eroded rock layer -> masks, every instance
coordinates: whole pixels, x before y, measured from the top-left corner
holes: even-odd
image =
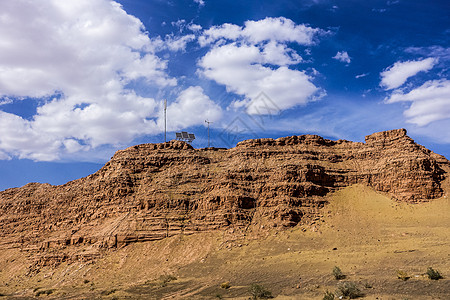
[[[262,139],[242,141],[233,149],[195,149],[183,142],[173,141],[161,144],[145,144],[118,151],[104,167],[92,175],[60,186],[32,183],[20,188],[6,190],[0,193],[0,247],[17,247],[46,255],[41,264],[56,264],[69,258],[90,259],[98,254],[96,249],[115,247],[134,242],[155,240],[178,234],[185,234],[231,227],[243,228],[250,226],[292,226],[315,217],[319,208],[325,204],[324,196],[337,189],[357,183],[365,184],[400,201],[418,202],[443,196],[440,184],[446,174],[441,167],[449,164],[448,160],[417,144],[406,135],[405,129],[370,134],[363,143],[342,140],[333,141],[314,135],[293,136],[276,139]],[[67,249],[79,249],[70,254]]]

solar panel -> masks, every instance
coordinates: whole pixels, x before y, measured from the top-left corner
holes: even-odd
[[[191,143],[194,139],[195,141],[195,136],[194,134],[182,131],[183,132],[176,132],[176,139],[178,140],[185,141],[189,143]]]

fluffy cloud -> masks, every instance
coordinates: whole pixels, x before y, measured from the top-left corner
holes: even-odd
[[[421,86],[414,89],[407,93],[397,90],[385,99],[386,103],[407,102],[411,102],[410,107],[403,113],[408,120],[408,122],[413,123],[419,126],[424,126],[436,121],[450,118],[450,80],[433,80],[426,82]]]
[[[187,28],[188,29],[194,32],[198,32],[199,31],[202,29],[202,26],[197,24],[192,23],[188,25]]]
[[[397,88],[401,86],[411,77],[422,71],[425,72],[431,70],[438,60],[430,57],[430,58],[415,61],[397,62],[393,65],[389,67],[380,74],[382,79],[380,84],[385,90],[389,90]]]
[[[186,89],[180,93],[175,102],[174,102],[167,107],[168,130],[173,131],[179,130],[185,127],[200,124],[204,124],[205,119],[215,122],[219,120],[222,115],[222,109],[205,94],[202,88],[198,86],[194,86]]]
[[[18,116],[0,111],[0,148],[4,158],[10,158],[12,154],[21,158],[28,158],[36,160],[53,160],[58,158],[58,150],[61,144],[46,133],[40,133],[32,128],[32,125],[30,121],[25,120]]]
[[[347,64],[351,62],[351,59],[346,51],[338,51],[336,55],[333,57],[332,58],[337,60],[341,62],[347,63]]]
[[[0,33],[2,37],[0,56],[0,94],[5,95],[41,97],[60,91],[67,93],[76,93],[75,89],[81,89],[86,93],[96,93],[104,87],[105,78],[113,78],[117,81],[126,81],[134,78],[135,72],[125,67],[131,64],[143,64],[140,75],[164,85],[174,84],[173,79],[168,78],[164,72],[166,65],[154,55],[145,51],[147,47],[150,48],[150,41],[143,31],[143,25],[138,19],[126,14],[118,3],[101,0],[90,1],[86,0],[64,2],[53,0],[45,0],[38,3],[22,0],[1,2],[0,9],[2,16],[0,20]],[[142,58],[139,51],[143,51],[144,54]]]
[[[249,21],[245,22],[244,27],[228,23],[218,26],[211,27],[210,29],[204,31],[203,35],[199,39],[199,43],[203,46],[222,40],[233,40],[241,39],[254,44],[267,41],[286,42],[294,42],[303,45],[310,45],[314,43],[314,39],[317,35],[325,33],[321,29],[313,28],[303,24],[297,25],[291,20],[283,17],[275,18],[266,17],[265,19],[257,21]]]
[[[32,118],[26,119],[10,113],[0,112],[0,159],[13,156],[38,160],[54,160],[65,154],[94,148],[100,145],[127,143],[139,135],[157,133],[161,131],[157,124],[159,104],[153,99],[142,97],[127,86],[138,80],[157,89],[176,85],[177,81],[166,74],[167,62],[156,56],[155,51],[162,43],[160,39],[150,40],[139,20],[125,12],[118,3],[106,0],[85,0],[71,1],[43,0],[38,2],[18,0],[0,2],[0,34],[2,38],[0,45],[0,97],[17,101],[29,101],[30,97],[45,99],[45,103],[37,108],[37,112]],[[183,49],[192,36],[173,40],[165,46],[176,50]]]
[[[185,51],[188,43],[193,41],[194,39],[195,41],[195,35],[193,34],[189,34],[183,36],[177,37],[170,35],[166,36],[166,39],[165,44],[168,49],[172,51]]]
[[[200,45],[212,47],[208,53],[198,61],[199,73],[205,77],[226,86],[227,91],[244,96],[244,100],[234,102],[232,106],[236,108],[245,106],[248,113],[253,114],[264,114],[271,113],[260,108],[266,104],[261,102],[270,101],[277,109],[284,110],[317,99],[316,93],[320,90],[312,82],[313,78],[302,71],[290,69],[289,65],[299,64],[302,60],[299,54],[286,44],[293,42],[302,45],[312,45],[316,36],[323,31],[303,25],[297,25],[287,18],[267,18],[259,21],[247,21],[244,27],[232,24],[225,24],[205,30],[199,40]],[[260,97],[261,93],[265,97]]]

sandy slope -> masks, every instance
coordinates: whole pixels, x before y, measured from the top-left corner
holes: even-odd
[[[250,296],[249,287],[252,283],[263,284],[278,299],[322,299],[325,290],[335,291],[338,281],[330,274],[334,266],[339,266],[347,277],[343,281],[354,281],[365,294],[365,299],[450,299],[450,243],[450,202],[447,197],[415,205],[394,202],[389,198],[362,185],[354,185],[328,196],[329,204],[324,208],[322,219],[307,227],[298,226],[283,232],[273,230],[258,239],[250,238],[249,233],[236,240],[230,242],[228,232],[203,233],[191,236],[177,236],[156,242],[136,243],[110,253],[95,263],[62,264],[56,269],[48,268],[33,277],[25,275],[26,270],[23,266],[28,259],[16,250],[0,253],[0,293],[16,298],[28,299],[41,291],[54,290],[50,295],[41,297],[60,299],[180,299],[208,299],[229,298],[246,299]],[[430,281],[424,275],[428,266],[439,270],[445,278],[438,281]],[[397,279],[396,270],[405,270],[411,277],[407,282]],[[159,278],[163,274],[176,275],[177,279],[164,284]],[[226,289],[219,288],[222,282],[229,282],[232,288]]]

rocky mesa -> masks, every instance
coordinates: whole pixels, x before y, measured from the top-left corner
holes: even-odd
[[[344,187],[359,183],[389,195],[399,201],[416,202],[426,201],[443,196],[441,183],[448,174],[449,160],[415,143],[406,133],[406,129],[399,129],[367,135],[364,143],[343,140],[333,141],[314,135],[293,136],[276,139],[259,139],[242,141],[233,149],[196,149],[182,141],[171,141],[166,143],[137,145],[117,152],[108,163],[95,174],[60,186],[32,183],[25,186],[0,192],[0,249],[17,248],[37,255],[36,268],[69,260],[89,260],[99,255],[101,249],[120,247],[130,243],[156,240],[176,235],[236,227],[255,230],[277,227],[289,227],[311,221],[318,217],[319,209],[326,204],[325,195]]]

